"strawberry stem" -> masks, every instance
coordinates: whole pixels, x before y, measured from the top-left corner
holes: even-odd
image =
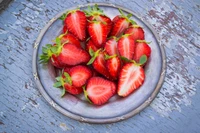
[[[106,61],[107,60],[118,56],[117,55],[117,54],[112,55],[110,56],[107,54],[104,55]]]
[[[136,40],[136,42],[140,43],[144,43],[149,44],[152,42],[146,42],[146,40]]]
[[[88,97],[88,94],[86,90],[85,85],[81,88],[83,88],[84,95],[87,101],[92,104],[92,103]]]
[[[102,50],[101,48],[99,49],[95,52],[92,52],[91,55],[94,55],[92,57],[87,64],[87,65],[91,65],[99,54]],[[90,47],[90,49],[91,49],[91,48]],[[90,50],[89,49],[89,51],[90,51]]]

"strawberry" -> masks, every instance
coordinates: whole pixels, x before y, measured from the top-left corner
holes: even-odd
[[[59,37],[61,40],[61,44],[68,43],[74,44],[75,45],[80,48],[82,48],[80,42],[73,34],[69,33],[68,32],[67,30],[65,33],[60,35]]]
[[[128,28],[125,32],[125,34],[131,34],[132,38],[136,41],[137,40],[144,40],[144,32],[142,28],[138,25],[132,25],[132,26]]]
[[[106,41],[107,35],[107,28],[106,24],[103,23],[99,21],[90,21],[88,27],[88,31],[92,41],[93,41],[96,46],[97,47],[99,48],[103,46]]]
[[[58,57],[60,61],[68,65],[75,65],[88,62],[90,58],[89,54],[84,50],[72,44],[68,43],[64,45],[63,45],[62,49]]]
[[[91,102],[96,105],[101,105],[107,102],[108,102],[108,101],[116,92],[116,87],[115,83],[100,77],[94,77],[90,78],[88,82],[85,91],[84,89],[84,93],[86,98],[87,99]]]
[[[117,55],[109,56],[108,55],[105,57],[106,61],[106,68],[107,68],[112,79],[115,80],[118,78],[119,70],[120,72],[121,63],[120,59]]]
[[[79,10],[71,10],[73,11],[69,11],[68,14],[67,14],[65,19],[64,22],[66,24],[67,28],[67,30],[76,36],[80,41],[84,41],[86,38],[86,28],[87,20],[84,12]]]
[[[125,97],[129,95],[137,89],[143,84],[145,77],[144,69],[140,66],[133,63],[128,63],[124,65],[121,70],[119,75],[118,88],[117,92],[119,96],[121,96]]]
[[[73,95],[79,94],[83,92],[83,88],[81,87],[76,87],[72,85],[72,82],[70,77],[68,73],[64,72],[63,72],[62,76],[56,77],[56,82],[54,83],[54,87],[58,88],[62,87],[62,92],[61,96],[63,97],[64,96],[66,91],[70,93],[71,94],[75,94]]]
[[[87,16],[89,21],[99,21],[105,23],[107,26],[107,36],[110,32],[112,27],[112,22],[110,18],[106,16],[103,12],[104,11],[100,9],[96,3],[95,6],[93,8],[89,6],[88,5],[88,10],[83,11],[86,13],[86,17]]]
[[[119,40],[115,37],[114,37],[110,39],[105,43],[104,49],[105,47],[105,51],[109,54],[108,55],[120,54],[118,52],[117,46],[117,42]]]
[[[67,31],[67,27],[66,23],[63,27],[63,33],[66,33]]]
[[[82,87],[86,82],[92,75],[92,71],[87,67],[82,65],[78,65],[76,66],[71,68],[69,72],[70,78],[71,76],[72,84],[73,86],[78,87]]]
[[[118,44],[118,49],[120,56],[122,56],[127,58],[131,60],[133,58],[135,47],[135,43],[133,39],[129,34],[126,34],[124,35],[119,39]]]
[[[51,58],[50,59],[51,64],[56,67],[59,68],[63,68],[67,65],[63,63],[59,61],[59,60],[55,54],[52,54]]]
[[[121,15],[116,16],[113,20],[113,27],[111,31],[111,34],[109,35],[118,37],[121,36],[124,32],[129,26],[129,25],[134,24],[136,23],[132,20],[129,18],[133,15],[129,14],[126,16],[125,15],[119,8],[119,11]]]
[[[86,45],[86,51],[90,52],[89,51],[90,47],[94,52],[98,50],[98,49],[95,45],[92,40],[89,40]]]
[[[133,58],[136,62],[140,62],[139,61],[142,55],[146,55],[148,59],[150,57],[151,53],[151,49],[148,44],[145,40],[137,40],[136,43],[135,52]]]
[[[104,57],[104,52],[100,49],[98,50],[95,52],[94,52],[90,50],[90,54],[92,57],[88,63],[86,64],[88,65],[92,64],[93,68],[98,72],[107,78],[111,78],[110,77],[109,73],[106,67],[106,61]]]

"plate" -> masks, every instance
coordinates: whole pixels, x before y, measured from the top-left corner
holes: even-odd
[[[48,22],[46,26],[42,29],[34,45],[33,58],[33,73],[37,87],[38,87],[40,92],[47,101],[57,110],[67,116],[73,119],[84,122],[95,123],[108,123],[120,121],[131,117],[138,113],[148,106],[156,96],[159,91],[164,79],[166,63],[165,62],[165,53],[162,46],[159,43],[158,37],[154,31],[149,24],[148,24],[141,18],[133,12],[120,6],[112,4],[102,3],[96,3],[102,9],[103,9],[105,14],[112,18],[119,14],[118,8],[122,9],[123,12],[133,14],[132,19],[136,21],[138,25],[142,26],[145,32],[145,39],[151,42],[150,46],[152,50],[152,54],[148,63],[145,67],[146,78],[144,84],[136,91],[127,97],[126,98],[122,98],[116,95],[111,98],[107,104],[100,106],[96,106],[88,103],[82,94],[77,96],[67,94],[61,99],[61,90],[53,87],[55,80],[56,73],[54,67],[50,64],[45,65],[38,62],[39,56],[42,52],[42,46],[48,43],[52,43],[51,41],[62,32],[62,21],[58,19],[62,14],[69,10],[76,9],[77,7],[70,8],[58,14]],[[80,9],[87,9],[88,5],[93,6],[95,3],[89,3],[91,4],[79,5]]]

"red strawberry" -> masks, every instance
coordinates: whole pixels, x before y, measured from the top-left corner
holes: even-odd
[[[131,34],[132,38],[135,40],[144,40],[144,31],[143,30],[140,26],[136,25],[132,25],[132,26],[128,28],[125,32],[125,34]]]
[[[136,62],[140,62],[139,61],[142,55],[146,55],[148,59],[150,57],[151,53],[151,49],[145,40],[137,40],[136,43],[135,52],[133,58]]]
[[[84,41],[86,37],[86,26],[87,22],[86,18],[85,13],[79,10],[71,10],[73,11],[69,11],[64,21],[64,22],[67,26],[68,31],[75,35],[80,41]]]
[[[92,57],[88,63],[86,64],[88,65],[92,64],[93,68],[98,72],[107,78],[111,78],[110,77],[109,73],[106,67],[106,61],[104,55],[106,54],[100,49],[95,52],[94,53],[90,53],[90,54]]]
[[[120,72],[121,63],[120,58],[116,55],[112,55],[114,56],[107,56],[106,61],[106,66],[112,79],[116,80],[118,78],[119,70]]]
[[[108,101],[116,92],[116,87],[115,83],[100,77],[93,77],[91,78],[90,78],[86,87],[86,90],[84,91],[86,98],[90,100],[93,104],[97,105],[101,105],[107,102],[108,102]]]
[[[66,23],[63,27],[63,33],[66,33],[67,31],[67,27]]]
[[[60,35],[59,37],[61,40],[61,44],[66,43],[70,43],[75,45],[80,48],[82,48],[80,42],[73,34],[69,33],[66,31],[65,33]]]
[[[108,40],[105,44],[104,49],[105,47],[105,51],[109,54],[108,55],[120,54],[118,53],[117,44],[117,40],[119,40],[115,37],[113,37],[113,38]]]
[[[58,68],[63,68],[67,65],[63,63],[59,61],[59,60],[55,54],[52,54],[51,58],[50,59],[52,65]]]
[[[90,47],[94,52],[98,50],[98,49],[95,45],[92,40],[89,40],[86,45],[86,51],[90,52],[89,51]]]
[[[107,28],[106,24],[101,23],[103,22],[97,21],[90,21],[88,27],[88,31],[91,38],[91,39],[98,48],[102,47],[105,42],[106,42],[107,34]]]
[[[137,89],[143,84],[145,77],[144,69],[140,66],[133,63],[127,63],[129,64],[125,64],[122,68],[119,75],[118,88],[117,92],[119,96],[121,96],[125,97],[129,95],[134,91]]]
[[[86,16],[87,16],[89,21],[99,21],[105,23],[107,26],[107,36],[110,32],[112,27],[112,22],[110,18],[106,16],[103,12],[104,11],[100,9],[96,3],[95,6],[93,8],[89,6],[88,9],[89,10],[85,10]]]
[[[69,72],[70,78],[71,76],[72,84],[73,86],[78,87],[82,87],[91,76],[92,78],[92,72],[88,67],[81,65],[77,65],[79,66],[72,67]]]
[[[111,31],[111,34],[109,35],[118,37],[123,34],[126,29],[128,28],[131,23],[134,24],[136,23],[134,21],[130,19],[131,15],[132,14],[128,14],[126,17],[125,15],[119,8],[119,12],[122,14],[117,16],[113,19],[113,27]]]
[[[83,92],[83,88],[81,87],[75,87],[67,83],[65,83],[64,86],[65,90],[71,94],[75,95],[80,94]]]
[[[118,44],[118,49],[119,53],[121,56],[126,57],[126,58],[131,60],[133,58],[135,47],[135,43],[133,39],[129,34],[126,34],[124,35],[119,39]]]
[[[87,63],[89,61],[90,57],[88,53],[84,50],[72,44],[68,44],[70,43],[63,45],[62,50],[60,53],[58,59],[59,57],[60,62],[62,62],[68,65],[75,65],[83,63]]]

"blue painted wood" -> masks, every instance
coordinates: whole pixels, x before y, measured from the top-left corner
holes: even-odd
[[[167,1],[157,0],[140,1],[132,0],[122,0],[118,2],[114,0],[106,0],[102,1],[98,0],[74,0],[70,1],[60,0],[53,1],[45,0],[14,0],[0,15],[0,132],[14,133],[25,132],[37,133],[40,132],[56,133],[69,132],[103,132],[107,133],[122,132],[134,132],[138,133],[143,132],[153,133],[158,132],[164,133],[173,132],[177,133],[182,132],[188,133],[189,132],[198,133],[200,130],[200,77],[200,28],[199,19],[200,9],[200,4],[199,0],[184,0]],[[110,124],[91,124],[79,122],[66,117],[50,106],[40,94],[34,82],[32,71],[32,54],[34,42],[40,31],[51,18],[59,12],[67,8],[90,2],[105,2],[118,4],[132,10],[155,27],[159,35],[161,42],[165,49],[167,57],[167,71],[165,81],[157,97],[152,104],[139,114],[127,120],[121,122]]]

